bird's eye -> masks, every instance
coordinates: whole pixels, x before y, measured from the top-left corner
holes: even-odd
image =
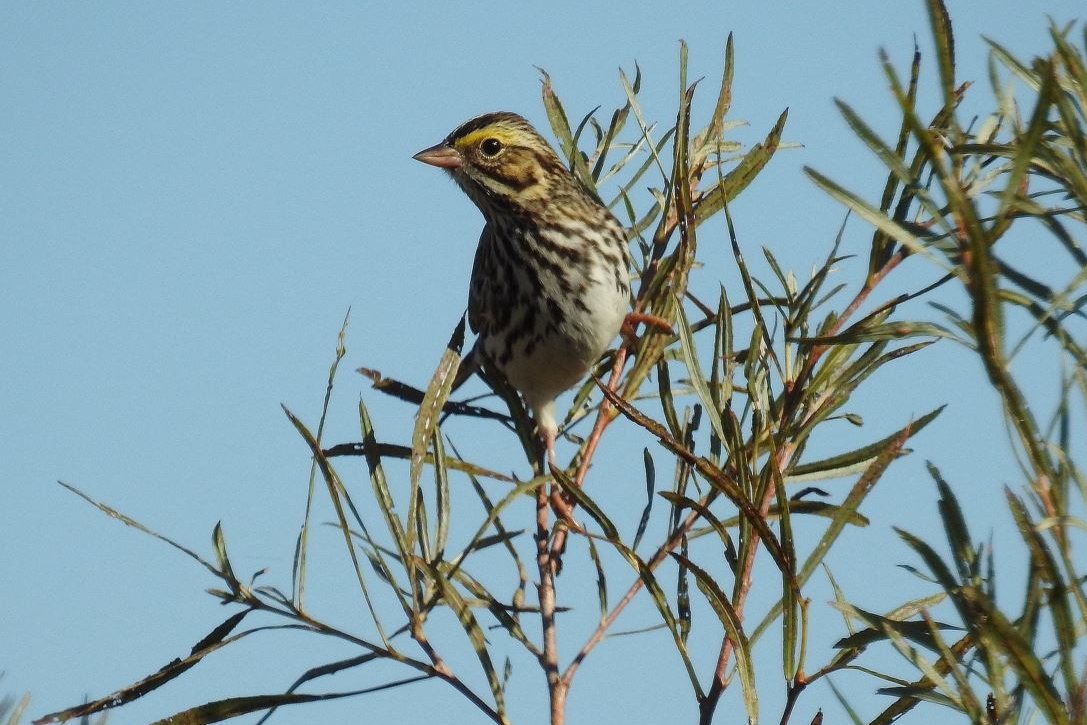
[[[481,143],[480,148],[484,155],[492,158],[498,155],[503,150],[503,145],[501,141],[495,138],[487,138]]]

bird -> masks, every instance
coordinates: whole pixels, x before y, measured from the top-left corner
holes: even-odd
[[[565,165],[555,150],[525,118],[509,111],[485,113],[464,122],[438,143],[415,154],[414,159],[445,170],[481,212],[485,222],[475,253],[468,298],[468,322],[477,339],[463,360],[455,385],[478,367],[500,374],[522,397],[531,412],[549,464],[555,466],[556,398],[582,380],[619,334],[630,305],[630,257],[625,229],[594,192]]]

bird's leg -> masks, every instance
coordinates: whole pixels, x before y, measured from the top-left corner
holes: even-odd
[[[554,401],[540,402],[531,400],[527,400],[536,428],[537,439],[543,444],[540,450],[542,473],[550,472],[551,467],[556,466],[555,443],[558,433],[558,426],[554,416]]]
[[[553,578],[561,569],[561,557],[564,550],[567,530],[572,527],[576,532],[584,529],[573,520],[573,502],[556,482],[557,475],[562,469],[558,466],[555,451],[555,442],[558,432],[552,408],[553,403],[536,406],[530,404],[536,424],[537,441],[543,444],[539,449],[539,461],[542,472],[551,476],[551,482],[541,481],[536,490],[537,535],[538,557],[541,571],[546,570],[551,578],[549,587],[553,593]],[[548,520],[548,509],[553,512],[557,520],[565,525],[552,528]]]
[[[550,505],[556,516],[568,526],[580,531],[581,527],[573,518],[574,503],[570,496],[555,481],[555,472],[563,470],[558,466],[555,451],[555,438],[558,432],[540,431],[544,444],[546,459],[546,471],[551,472],[552,480],[549,492],[549,499]]]
[[[642,323],[674,334],[671,324],[663,318],[643,312],[633,311],[625,316],[620,333],[624,340],[615,357],[614,365],[607,387],[614,391],[617,386],[628,352],[633,349],[636,338],[636,325]],[[573,485],[581,487],[588,469],[588,463],[603,431],[610,419],[608,412],[610,405],[605,401],[601,403],[600,414],[588,439],[582,464],[574,475]],[[559,519],[577,532],[583,529],[573,518],[575,503],[569,494],[552,482],[549,498],[551,507]],[[548,470],[557,469],[554,447],[557,431],[552,414],[550,428],[540,425],[539,430],[544,442],[546,453],[546,463]],[[555,551],[561,553],[565,543],[564,531],[556,535]]]

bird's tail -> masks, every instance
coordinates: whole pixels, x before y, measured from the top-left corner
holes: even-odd
[[[479,371],[482,363],[482,354],[478,339],[468,354],[464,356],[461,360],[451,388],[451,392],[456,390],[474,374]]]

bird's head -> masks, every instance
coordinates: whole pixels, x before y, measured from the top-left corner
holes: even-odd
[[[523,117],[511,112],[493,112],[476,117],[462,124],[441,142],[414,155],[415,159],[446,170],[486,216],[496,212],[528,208],[542,200],[554,197],[576,181],[549,144]]]

